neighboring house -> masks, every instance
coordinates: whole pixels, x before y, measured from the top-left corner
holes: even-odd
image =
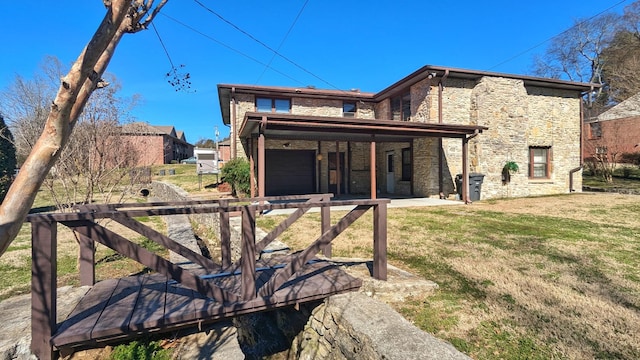
[[[187,142],[185,135],[183,131],[176,131],[173,126],[155,126],[140,122],[123,125],[123,131],[122,135],[139,153],[138,165],[155,165],[172,163],[172,161],[178,162],[183,159],[193,156],[193,152],[194,146]]]
[[[218,143],[218,147],[220,158],[220,162],[223,163],[227,162],[232,159],[231,158],[231,142],[230,138],[225,140],[221,141]]]
[[[598,157],[604,157],[609,161],[620,161],[623,153],[635,153],[640,152],[640,93],[639,93],[620,103],[593,119],[585,120],[584,159],[592,159]]]
[[[483,198],[567,193],[571,188],[581,191],[581,96],[595,85],[550,79],[431,66],[425,66],[378,93],[300,88],[219,84],[218,90],[223,122],[231,128],[231,157],[247,157],[253,165],[258,196],[308,193],[367,194],[373,197],[390,195],[451,198],[455,193],[456,175],[462,174],[463,199],[468,200],[468,174],[472,172],[484,174],[481,192]],[[520,169],[507,183],[503,177],[503,167],[509,161],[515,161]]]

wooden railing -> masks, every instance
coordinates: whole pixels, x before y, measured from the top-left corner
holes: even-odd
[[[32,352],[42,359],[56,357],[49,341],[57,330],[56,287],[57,263],[56,259],[58,222],[79,234],[80,244],[79,268],[81,285],[93,285],[95,281],[95,242],[100,243],[187,287],[221,303],[237,303],[262,299],[267,303],[270,296],[318,253],[322,251],[325,256],[331,257],[331,242],[369,209],[373,208],[373,277],[386,281],[387,199],[330,201],[331,194],[316,194],[312,195],[178,202],[160,202],[137,204],[92,205],[79,207],[77,213],[34,214],[27,217],[32,226]],[[134,217],[218,213],[220,220],[221,264],[216,263],[137,221]],[[311,208],[320,208],[321,216],[320,236],[304,250],[289,257],[285,265],[278,268],[272,277],[258,289],[256,285],[256,256]],[[120,224],[201,266],[208,274],[241,274],[240,293],[230,292],[144,248],[96,222],[101,219],[111,219]],[[277,209],[292,209],[292,213],[261,240],[256,240],[256,214]],[[237,263],[232,263],[231,248],[230,214],[242,214],[241,258]],[[331,226],[330,215],[331,207],[347,205],[355,207],[335,224]]]

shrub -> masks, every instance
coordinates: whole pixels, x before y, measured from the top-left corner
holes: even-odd
[[[640,166],[640,152],[637,152],[633,153],[624,153],[621,155],[620,162],[623,163],[636,165]]]
[[[235,196],[239,194],[246,194],[250,192],[250,165],[245,159],[237,158],[225,163],[221,170],[221,175],[222,181],[229,183],[232,188],[232,194]]]
[[[162,348],[157,341],[152,342],[141,340],[136,340],[129,343],[116,346],[111,354],[110,359],[115,360],[169,360],[171,357],[170,351]]]

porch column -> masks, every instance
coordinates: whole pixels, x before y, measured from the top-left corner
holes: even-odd
[[[254,151],[254,140],[251,136],[248,140],[249,164],[250,162],[250,197],[253,198],[256,196],[255,185],[256,184],[255,179],[255,170]]]
[[[336,196],[339,197],[341,193],[341,178],[342,174],[340,172],[340,158],[339,143],[340,142],[336,141],[336,192],[337,192]]]
[[[470,203],[469,198],[469,188],[468,183],[469,185],[468,161],[468,144],[469,138],[465,137],[462,142],[462,188],[463,186],[462,193],[462,199],[466,205]]]
[[[258,138],[258,197],[265,197],[265,140],[264,131],[266,127],[266,116],[262,116],[262,122],[260,126],[260,130]]]
[[[370,173],[371,199],[376,199],[376,147],[375,138],[376,137],[372,136],[372,140],[370,143]]]

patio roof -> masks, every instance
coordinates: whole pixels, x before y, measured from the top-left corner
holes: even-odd
[[[255,137],[261,133],[272,139],[277,138],[293,140],[358,141],[371,141],[373,137],[377,142],[405,142],[418,137],[464,138],[470,135],[480,133],[488,128],[483,126],[434,123],[424,123],[388,120],[315,116],[309,116],[288,114],[247,112],[241,125],[239,133],[241,138],[248,138]]]

